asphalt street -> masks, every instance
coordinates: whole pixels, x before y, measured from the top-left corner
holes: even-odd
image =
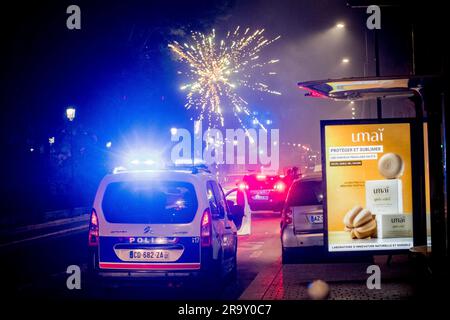
[[[252,235],[239,236],[238,245],[238,265],[237,280],[227,281],[223,289],[211,292],[194,281],[133,281],[133,283],[109,283],[96,286],[94,291],[87,284],[87,220],[81,218],[62,226],[52,225],[43,232],[33,228],[24,239],[14,239],[6,243],[0,243],[2,286],[12,300],[27,299],[56,299],[63,300],[86,299],[129,300],[239,300],[257,300],[276,299],[287,300],[308,299],[307,290],[308,284],[317,279],[327,281],[331,287],[330,299],[409,299],[415,295],[414,274],[407,256],[396,256],[388,263],[387,256],[369,257],[361,259],[351,258],[338,260],[318,255],[300,256],[293,264],[281,265],[281,250],[279,234],[279,216],[272,213],[260,213],[252,215]],[[367,267],[374,264],[380,265],[382,275],[382,290],[368,290],[366,284],[367,276]],[[72,265],[78,265],[81,270],[81,289],[68,290],[66,283],[68,277],[67,268]]]
[[[112,284],[102,287],[101,293],[89,290],[85,284],[88,251],[87,244],[87,226],[86,222],[79,221],[66,225],[60,231],[56,225],[50,231],[48,236],[41,236],[34,231],[28,241],[18,240],[13,241],[8,245],[0,246],[1,269],[3,288],[6,288],[10,298],[17,299],[27,298],[32,299],[88,299],[92,297],[110,299],[159,299],[163,300],[172,299],[178,300],[193,299],[238,299],[259,273],[271,265],[280,263],[279,216],[269,213],[262,213],[253,215],[252,235],[238,237],[238,273],[236,281],[228,282],[218,297],[205,296],[205,290],[189,282],[165,282],[125,284]],[[82,272],[82,283],[81,290],[67,290],[66,282],[68,275],[66,271],[69,265],[76,265],[80,267]]]

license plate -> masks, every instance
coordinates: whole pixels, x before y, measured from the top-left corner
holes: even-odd
[[[131,260],[136,261],[162,261],[169,260],[170,255],[168,250],[130,250],[128,254],[128,258]]]
[[[319,224],[323,223],[323,215],[308,215],[307,218],[308,216],[308,221],[312,224]]]
[[[254,201],[255,200],[269,200],[269,196],[257,195],[259,194],[253,196]]]

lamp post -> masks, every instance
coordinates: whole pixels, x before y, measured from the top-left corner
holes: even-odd
[[[70,106],[66,108],[66,118],[67,118],[69,122],[69,127],[68,125],[70,137],[70,144],[71,164],[71,188],[73,188],[74,176],[74,158],[73,137],[73,122],[75,118],[76,114],[76,110],[74,107]]]
[[[75,119],[76,113],[76,109],[73,107],[68,107],[66,110],[66,115],[67,119],[71,122]]]

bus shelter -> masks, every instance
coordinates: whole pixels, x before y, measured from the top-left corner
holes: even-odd
[[[375,99],[381,101],[385,99],[409,99],[414,102],[415,117],[406,119],[414,128],[411,132],[411,144],[412,218],[413,222],[412,229],[413,246],[410,250],[420,248],[427,248],[430,253],[432,270],[437,279],[441,274],[445,274],[448,263],[449,249],[448,244],[449,240],[446,202],[448,181],[446,174],[446,132],[445,105],[447,98],[444,93],[443,80],[438,77],[428,76],[424,77],[416,76],[399,76],[397,77],[375,77],[332,79],[302,82],[298,83],[299,88],[307,91],[305,95],[310,97],[331,99],[338,101],[359,101]],[[426,171],[424,162],[427,155],[429,164],[429,183],[431,242],[427,242],[426,217]],[[385,123],[390,121],[379,117],[376,119],[366,119],[368,123]],[[424,129],[426,138],[424,145]],[[326,156],[322,153],[322,159]],[[428,123],[425,127],[424,122]]]

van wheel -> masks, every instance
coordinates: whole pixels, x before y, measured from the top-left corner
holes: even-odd
[[[102,278],[98,276],[97,272],[98,268],[97,269],[98,263],[97,254],[94,252],[90,252],[87,265],[87,271],[85,279],[85,287],[89,296],[93,298],[98,298],[103,295],[104,283]]]
[[[235,252],[233,260],[233,265],[231,270],[229,274],[229,280],[232,282],[236,281],[237,277],[237,253]]]
[[[292,252],[288,249],[282,248],[282,264],[290,264],[294,262],[294,257]]]
[[[220,292],[221,293],[224,286],[224,270],[222,262],[223,257],[221,252],[219,252],[218,258],[219,259],[215,260],[210,257],[205,265],[201,273],[202,293],[206,299],[214,299],[220,296]]]
[[[237,277],[237,243],[236,241],[234,252],[233,258],[232,267],[229,273],[228,277],[231,282],[232,282],[236,281]]]
[[[87,295],[91,298],[97,299],[102,297],[101,296],[103,295],[103,291],[104,287],[103,280],[95,273],[96,272],[92,270],[88,270],[85,282],[85,286],[87,293]]]
[[[221,249],[218,254],[218,259],[214,261],[214,265],[213,269],[215,269],[213,273],[215,278],[214,279],[219,285],[220,289],[222,289],[224,285],[224,281],[226,276],[226,271],[224,267],[223,253]]]

